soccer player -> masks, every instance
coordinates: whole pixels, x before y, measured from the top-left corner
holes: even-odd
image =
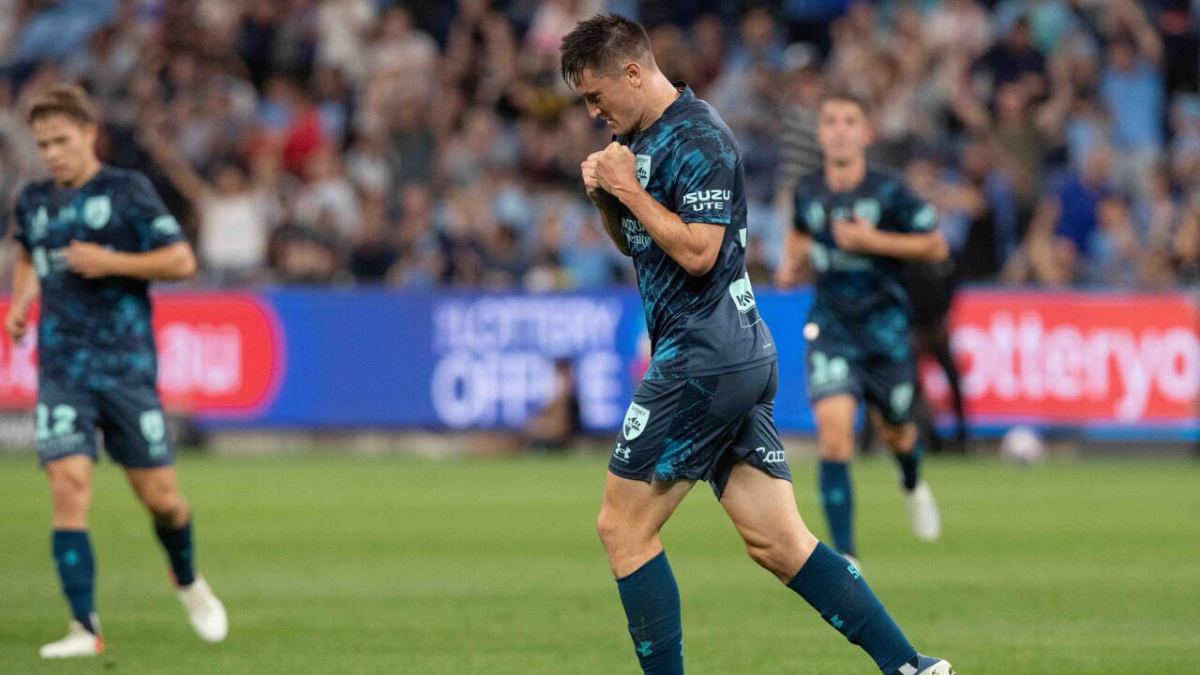
[[[865,400],[879,435],[897,458],[913,531],[920,540],[933,541],[940,535],[940,516],[932,493],[919,474],[922,452],[912,414],[916,370],[910,344],[909,317],[911,312],[904,279],[905,261],[939,261],[947,256],[947,243],[936,229],[935,209],[916,198],[897,177],[868,167],[865,153],[874,138],[865,104],[853,95],[835,92],[822,98],[816,136],[824,155],[824,169],[801,179],[795,189],[793,229],[776,280],[781,287],[794,284],[798,267],[806,260],[816,274],[816,297],[804,330],[808,352],[808,390],[816,422],[821,459],[819,477],[821,499],[836,549],[858,564],[853,528],[853,496],[848,467],[853,448],[854,419],[859,400]]]
[[[561,41],[562,75],[583,98],[591,117],[605,120],[617,140],[581,163],[582,180],[616,246],[633,260],[652,342],[652,362],[629,407],[611,457],[597,527],[616,581],[637,657],[645,673],[683,673],[679,591],[658,534],[696,480],[707,480],[744,540],[750,556],[812,605],[829,623],[869,654],[884,674],[950,674],[949,663],[917,654],[855,567],[811,534],[798,514],[787,461],[773,422],[773,399],[777,384],[776,352],[770,332],[759,315],[745,267],[746,211],[742,162],[735,140],[716,112],[684,85],[675,86],[658,70],[646,32],[639,24],[616,15],[599,15],[581,22]]]
[[[173,454],[156,388],[156,354],[152,331],[148,282],[189,278],[197,267],[191,248],[144,175],[102,165],[96,156],[97,116],[82,88],[60,84],[34,100],[27,118],[51,178],[25,186],[16,204],[16,238],[23,248],[13,272],[13,298],[4,326],[15,343],[25,336],[29,309],[40,293],[41,307],[38,325],[39,383],[35,418],[38,457],[48,476],[53,505],[52,553],[72,617],[66,637],[41,647],[43,658],[95,656],[104,648],[94,602],[95,563],[87,529],[93,463],[98,459],[96,435],[101,434],[107,454],[122,467],[134,492],[148,510],[170,566],[179,597],[196,632],[207,642],[221,642],[227,634],[226,610],[195,570],[191,512],[177,485]]]

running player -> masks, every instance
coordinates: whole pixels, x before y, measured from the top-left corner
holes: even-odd
[[[918,655],[853,565],[814,538],[798,515],[789,470],[772,416],[777,379],[776,354],[771,334],[759,315],[745,267],[746,221],[742,161],[735,140],[716,112],[685,85],[674,85],[658,70],[646,31],[637,23],[616,15],[599,15],[579,23],[562,41],[562,75],[584,99],[590,116],[606,121],[616,140],[581,163],[582,180],[616,246],[633,260],[652,343],[651,364],[628,409],[611,458],[597,527],[617,583],[637,657],[645,673],[683,673],[679,591],[658,534],[696,480],[707,480],[741,535],[752,558],[807,601],[852,642],[864,648],[884,674],[925,675],[951,673],[948,662]]]
[[[815,301],[804,330],[807,345],[809,398],[813,403],[821,460],[819,474],[821,499],[836,548],[857,563],[857,550],[853,532],[853,496],[848,467],[853,448],[854,419],[859,401],[865,399],[873,422],[900,465],[902,486],[914,532],[920,540],[933,541],[940,535],[940,517],[934,497],[919,473],[922,452],[912,414],[916,375],[909,326],[911,310],[905,286],[904,261],[938,261],[947,257],[947,244],[936,228],[935,210],[912,195],[899,178],[867,166],[866,151],[874,138],[865,104],[851,94],[831,92],[821,103],[816,139],[824,152],[824,169],[800,180],[795,191],[794,227],[776,281],[784,287],[794,284],[798,267],[806,260],[817,276]]]
[[[38,323],[39,383],[35,418],[38,457],[49,478],[53,507],[52,553],[72,617],[66,637],[40,648],[44,658],[95,656],[105,648],[94,603],[95,564],[87,528],[93,463],[98,459],[97,435],[101,435],[106,453],[123,468],[133,490],[149,512],[171,568],[178,595],[196,632],[207,642],[221,642],[228,632],[225,609],[195,569],[191,511],[178,489],[172,449],[156,389],[156,354],[151,327],[150,281],[190,278],[197,267],[191,248],[145,176],[102,165],[96,156],[97,116],[84,91],[76,86],[58,85],[35,100],[27,118],[51,178],[26,185],[16,204],[16,238],[23,248],[14,269],[12,302],[4,324],[14,342],[24,338],[30,307],[40,294],[41,309]]]

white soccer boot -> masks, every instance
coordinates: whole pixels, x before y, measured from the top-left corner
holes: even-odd
[[[223,641],[228,633],[228,621],[226,611],[220,600],[216,597],[203,577],[197,575],[192,585],[178,588],[178,595],[188,615],[189,621],[200,638],[209,643],[218,643]]]
[[[917,659],[918,663],[916,667],[906,664],[895,672],[899,675],[956,675],[952,666],[948,661],[935,657],[931,657],[918,654]]]
[[[103,653],[104,649],[103,638],[89,631],[79,622],[72,619],[69,624],[67,635],[62,639],[42,646],[39,652],[41,657],[46,659],[96,656]],[[93,626],[99,627],[98,620],[93,613],[92,618]]]
[[[940,513],[935,499],[926,481],[920,481],[912,491],[906,493],[906,499],[907,509],[913,531],[917,538],[923,541],[930,542],[937,540],[941,532],[941,522]]]

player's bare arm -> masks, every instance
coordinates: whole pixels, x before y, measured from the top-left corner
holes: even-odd
[[[174,243],[146,253],[130,253],[115,251],[94,243],[75,240],[65,251],[66,260],[71,270],[83,277],[92,279],[110,276],[122,276],[154,281],[168,281],[183,280],[193,276],[198,268],[190,244],[183,242]]]
[[[775,272],[775,285],[781,289],[788,289],[794,287],[800,282],[802,274],[806,271],[812,239],[808,235],[796,230],[790,230],[786,236],[784,253],[780,263]]]
[[[631,256],[629,248],[622,231],[617,201],[609,194],[600,188],[596,173],[596,161],[600,152],[591,154],[581,165],[581,172],[586,191],[589,198],[599,211],[603,227],[618,249],[625,256]]]
[[[915,233],[898,233],[879,230],[866,221],[858,218],[848,220],[840,219],[833,221],[832,231],[833,236],[839,248],[850,252],[889,257],[920,262],[938,262],[947,258],[949,253],[947,243],[940,232]]]
[[[647,232],[664,251],[691,275],[702,276],[710,271],[715,263],[725,232],[724,226],[705,223],[687,223],[648,194],[636,179],[634,154],[626,146],[613,142],[596,156],[596,177],[601,189],[615,197],[640,221]]]
[[[5,319],[5,330],[14,342],[20,341],[24,336],[27,330],[27,320],[29,309],[38,296],[40,289],[35,270],[28,252],[21,249],[13,269],[11,304]]]

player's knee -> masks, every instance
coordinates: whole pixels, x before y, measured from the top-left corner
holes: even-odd
[[[596,531],[602,543],[606,550],[612,550],[618,546],[621,534],[621,529],[618,517],[617,519],[609,509],[601,509],[596,520]]]
[[[916,445],[918,435],[918,431],[915,424],[910,423],[899,426],[891,426],[885,427],[882,433],[883,439],[892,452],[904,454],[911,453]]]
[[[90,479],[86,472],[65,466],[50,464],[47,469],[51,490],[57,504],[59,500],[69,501],[85,499],[90,490]]]
[[[64,466],[51,464],[47,469],[50,485],[55,526],[81,527],[85,526],[87,512],[90,501],[90,478],[87,472]]]
[[[776,533],[771,540],[746,541],[746,550],[753,561],[786,583],[797,573],[817,545],[817,539],[805,529],[797,531]]]
[[[772,544],[757,544],[748,542],[746,545],[747,552],[752,560],[760,566],[770,571],[774,572],[778,565],[778,553]]]
[[[61,486],[57,489],[52,489],[52,501],[54,515],[58,518],[81,518],[86,515],[89,499],[89,491],[85,488],[80,489],[76,486],[66,487]]]
[[[146,491],[142,496],[142,502],[156,522],[173,525],[185,518],[187,509],[186,503],[183,497],[177,490],[166,488],[156,488]]]
[[[819,440],[819,451],[823,460],[830,461],[851,461],[853,452],[853,443],[852,438],[832,437],[824,437]]]
[[[622,554],[635,552],[644,548],[647,543],[653,540],[653,533],[647,533],[635,522],[629,522],[614,511],[603,508],[597,518],[596,525],[597,532],[605,549],[610,555],[618,557]]]

